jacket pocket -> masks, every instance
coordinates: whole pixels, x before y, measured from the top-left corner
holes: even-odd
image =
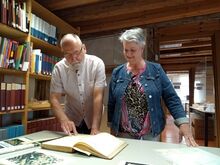
[[[124,80],[122,79],[117,79],[116,81],[115,79],[115,84],[114,88],[113,93],[116,98],[120,95],[122,90],[124,87]]]

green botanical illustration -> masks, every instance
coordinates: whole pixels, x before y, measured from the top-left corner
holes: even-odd
[[[46,155],[46,154],[34,151],[34,152],[29,153],[22,155],[17,156],[12,158],[9,158],[8,161],[10,161],[18,165],[50,165],[57,164],[62,161],[63,161],[62,159],[58,159],[55,157],[51,155]]]

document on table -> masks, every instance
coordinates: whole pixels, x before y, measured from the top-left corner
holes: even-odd
[[[165,149],[161,149],[155,150],[158,152],[169,162],[173,165],[185,165],[185,164],[189,165],[193,165],[197,164],[202,165],[219,165],[220,163],[220,156],[218,156],[209,152],[203,150],[198,148],[190,147],[186,147],[188,148],[183,148]]]

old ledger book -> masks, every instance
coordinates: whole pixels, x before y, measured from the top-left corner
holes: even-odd
[[[103,132],[96,135],[84,135],[80,134],[76,135],[68,136],[53,140],[42,143],[41,147],[47,149],[59,151],[68,152],[74,152],[75,150],[83,153],[89,155],[93,155],[102,158],[107,159],[111,159],[123,149],[127,144],[122,140],[108,133]]]

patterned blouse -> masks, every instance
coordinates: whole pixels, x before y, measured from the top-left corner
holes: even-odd
[[[149,132],[150,128],[150,117],[148,109],[148,105],[147,101],[145,92],[144,94],[144,89],[139,81],[139,76],[145,71],[146,67],[146,65],[143,70],[138,74],[132,76],[132,80],[128,85],[122,100],[122,114],[120,126],[121,130],[128,133],[132,136],[139,138],[143,135],[145,135]]]

